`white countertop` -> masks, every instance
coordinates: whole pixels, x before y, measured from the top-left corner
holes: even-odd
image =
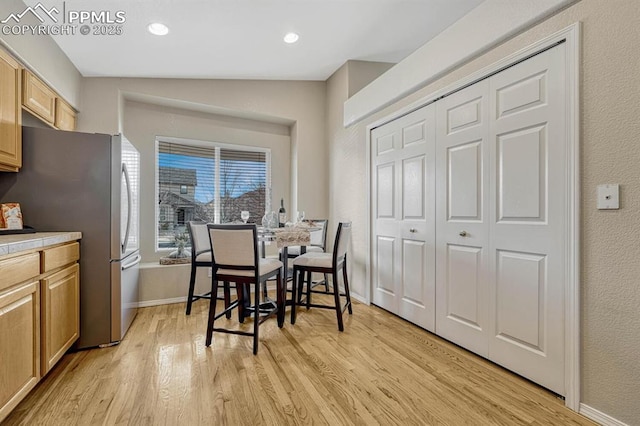
[[[83,237],[81,232],[39,232],[35,233],[27,234],[0,235],[0,256],[27,250],[38,249],[71,241],[79,240]]]

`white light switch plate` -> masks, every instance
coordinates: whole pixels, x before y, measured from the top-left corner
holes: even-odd
[[[619,209],[619,184],[603,184],[597,186],[597,209]]]

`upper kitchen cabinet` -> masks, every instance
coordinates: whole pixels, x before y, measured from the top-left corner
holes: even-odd
[[[60,98],[56,98],[55,125],[58,129],[63,130],[71,131],[75,130],[76,126],[76,112],[70,105]]]
[[[49,124],[54,125],[56,108],[56,96],[55,92],[28,70],[24,69],[23,74],[23,94],[22,101],[23,107]]]
[[[76,113],[74,109],[60,97],[53,90],[27,69],[23,70],[23,81],[22,102],[23,108],[53,127],[63,130],[75,130],[76,122]]]
[[[21,68],[20,64],[4,51],[0,48],[0,171],[4,171],[17,172],[22,165],[21,122],[20,96],[21,82]]]

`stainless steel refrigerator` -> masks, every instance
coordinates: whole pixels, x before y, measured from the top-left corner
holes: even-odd
[[[38,232],[57,231],[81,231],[83,236],[80,245],[80,334],[77,349],[114,344],[123,339],[136,314],[138,300],[139,252],[139,152],[124,137],[61,131],[41,128],[23,127],[23,166],[18,173],[0,173],[0,202],[20,202],[24,224],[35,228]]]

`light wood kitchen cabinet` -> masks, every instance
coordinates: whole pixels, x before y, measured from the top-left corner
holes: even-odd
[[[43,249],[41,256],[41,272],[45,274],[42,280],[41,320],[42,320],[41,338],[42,352],[42,375],[47,373],[79,337],[79,267],[78,263],[80,252],[79,242],[74,242],[50,248]],[[58,272],[52,273],[67,265],[71,265]]]
[[[23,84],[22,101],[23,107],[49,124],[54,125],[55,121],[56,105],[56,93],[37,77],[27,69],[23,69]]]
[[[42,252],[42,272],[44,273],[52,271],[57,268],[61,267],[79,260],[80,252],[80,247],[78,242],[75,242],[51,248],[44,249]]]
[[[21,68],[19,63],[4,51],[0,48],[0,171],[7,171],[16,172],[21,167],[22,163],[21,112]]]
[[[17,286],[6,292],[0,293],[0,358],[1,362],[0,367],[0,422],[17,405],[38,382],[40,378],[40,288],[38,280]]]
[[[42,280],[42,298],[41,302],[42,334],[42,375],[46,374],[62,357],[65,353],[79,337],[79,266],[77,263]]]
[[[70,131],[75,130],[76,126],[76,111],[45,83],[28,70],[24,68],[22,79],[22,105],[24,109],[30,112],[50,125],[58,129]]]
[[[0,275],[0,292],[7,288],[37,276],[40,274],[40,257],[39,253],[31,253],[20,256],[8,258],[0,261],[0,270],[3,272]]]
[[[55,127],[61,130],[72,131],[76,129],[76,113],[74,109],[67,103],[59,97],[56,100]]]
[[[79,337],[79,265],[80,249],[78,241],[69,241],[1,256],[0,258],[0,423],[41,379],[60,359]]]

